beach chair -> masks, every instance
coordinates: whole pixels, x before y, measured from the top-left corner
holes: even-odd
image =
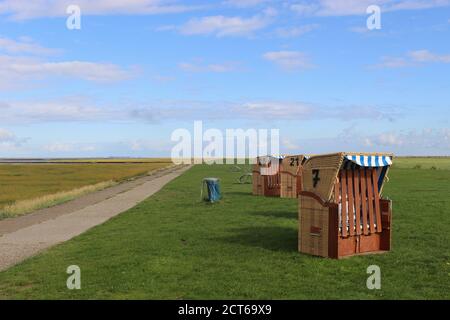
[[[391,154],[382,154],[336,153],[338,154],[323,155],[311,157],[305,164],[303,170],[303,189],[299,194],[299,227],[298,248],[300,252],[313,255],[338,259],[346,256],[389,251],[391,247],[392,201],[382,197],[382,192],[393,157]]]
[[[280,187],[281,183],[280,170],[280,165],[283,157],[264,156],[256,158],[256,164],[254,164],[252,173],[253,187],[253,195],[276,197],[280,197]]]
[[[302,171],[303,165],[307,158],[303,155],[293,155],[287,156],[282,160],[280,171],[281,183],[280,198],[297,198],[299,193],[302,189]]]

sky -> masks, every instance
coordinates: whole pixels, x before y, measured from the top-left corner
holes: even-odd
[[[242,0],[194,1],[160,0],[0,0],[0,158],[59,157],[148,157],[169,156],[175,142],[171,141],[171,133],[180,127],[193,131],[194,121],[201,120],[205,129],[280,129],[281,153],[323,153],[343,151],[392,152],[397,155],[450,155],[450,0]],[[381,29],[369,30],[367,7],[377,5],[381,10]],[[76,5],[80,10],[81,29],[69,29],[66,24],[74,21],[67,11],[69,5]]]

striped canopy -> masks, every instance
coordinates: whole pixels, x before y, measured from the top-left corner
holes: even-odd
[[[348,155],[345,155],[344,159],[345,159],[343,166],[344,169],[354,169],[358,166],[368,168],[377,168],[377,173],[379,178],[378,183],[379,190],[381,191],[388,168],[392,165],[393,161],[392,160],[392,156],[386,155],[387,156],[379,155],[361,155],[352,154]]]
[[[392,157],[390,156],[374,155],[347,155],[346,154],[345,159],[352,162],[357,165],[363,167],[384,167],[391,166],[392,164]]]

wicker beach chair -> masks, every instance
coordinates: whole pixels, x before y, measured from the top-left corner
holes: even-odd
[[[306,161],[307,157],[303,155],[291,155],[285,157],[282,161],[280,171],[281,183],[280,198],[297,198],[299,193],[302,189],[302,174],[303,166]]]
[[[252,175],[253,185],[253,195],[266,196],[279,197],[280,195],[281,186],[280,165],[283,158],[284,157],[263,156],[257,158],[256,163],[253,167]]]
[[[382,191],[393,158],[392,154],[339,153],[312,157],[305,163],[303,171],[303,189],[299,194],[299,238],[298,248],[300,252],[326,257],[336,258],[359,254],[390,251],[391,244],[392,202],[382,197]]]

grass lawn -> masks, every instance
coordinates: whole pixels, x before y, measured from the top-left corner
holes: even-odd
[[[0,209],[6,205],[12,204],[17,201],[31,199],[40,197],[58,192],[67,191],[89,185],[111,180],[120,181],[135,176],[140,175],[152,170],[166,166],[170,163],[159,161],[152,163],[123,163],[103,164],[99,163],[85,164],[6,164],[0,165]]]
[[[0,298],[75,299],[95,298],[108,299],[134,298],[139,299],[242,299],[450,299],[450,170],[410,169],[402,168],[400,158],[383,193],[394,200],[393,251],[386,254],[353,257],[339,261],[308,256],[297,252],[297,201],[290,199],[267,198],[251,196],[251,185],[235,184],[239,173],[233,173],[228,166],[196,166],[166,186],[163,190],[132,209],[70,241],[51,249],[0,274]],[[224,199],[218,204],[210,205],[199,201],[201,178],[214,175],[221,178]],[[66,267],[76,264],[81,268],[82,290],[71,291],[66,288]],[[382,274],[382,290],[369,291],[366,287],[367,267],[374,264],[380,266]],[[442,159],[442,164],[448,164],[449,159]]]
[[[170,158],[97,158],[99,159],[93,158],[89,158],[85,159],[48,159],[49,162],[56,163],[60,162],[65,163],[65,162],[76,163],[170,163],[172,162]]]
[[[433,169],[450,170],[450,158],[446,157],[404,157],[400,158],[396,158],[394,161],[394,166],[399,168],[412,169]]]

